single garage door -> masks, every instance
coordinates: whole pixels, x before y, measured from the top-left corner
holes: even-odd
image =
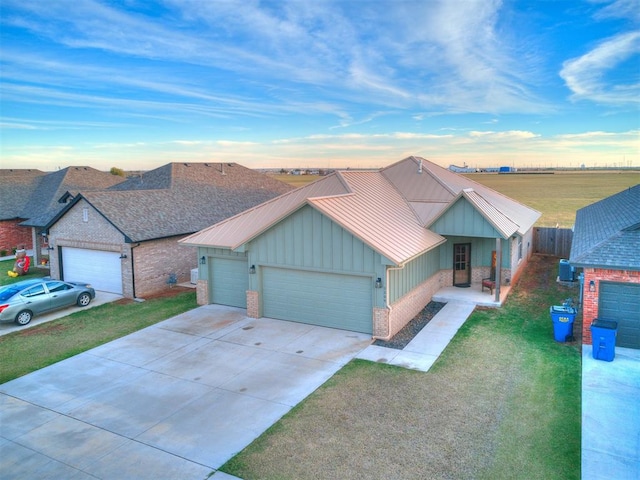
[[[78,281],[90,283],[96,290],[119,294],[123,294],[122,281],[122,261],[118,252],[114,252],[66,247],[62,247],[62,279],[70,281]]]
[[[372,314],[372,278],[364,277],[273,268],[264,268],[262,281],[263,289],[263,313],[265,317],[287,320],[372,334],[373,329]]]
[[[248,269],[246,259],[210,258],[210,281],[211,303],[246,308],[246,292],[248,289]]]
[[[599,303],[599,309],[598,318],[608,320],[613,320],[618,322],[618,331],[615,346],[640,349],[640,284],[605,282],[600,282]]]

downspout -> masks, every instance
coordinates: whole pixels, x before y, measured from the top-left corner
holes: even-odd
[[[132,293],[133,299],[136,299],[135,279],[134,254],[133,249],[141,245],[140,241],[139,243],[138,241],[137,245],[130,247],[131,263]]]

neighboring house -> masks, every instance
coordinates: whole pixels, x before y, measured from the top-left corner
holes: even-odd
[[[198,304],[218,303],[246,308],[250,318],[269,317],[369,333],[378,338],[390,338],[412,319],[442,286],[468,287],[490,276],[495,261],[496,296],[499,300],[499,286],[516,280],[531,253],[532,228],[540,213],[477,183],[420,158],[410,157],[379,171],[343,171],[334,173],[185,238],[179,243],[198,247],[199,267]]]
[[[268,176],[234,163],[171,163],[127,180],[105,191],[84,192],[74,195],[70,203],[47,226],[51,252],[51,277],[58,279],[88,281],[96,289],[121,294],[129,298],[139,298],[168,288],[174,283],[191,281],[191,270],[197,268],[195,248],[177,244],[177,240],[215,222],[220,221],[290,190],[293,188]]]
[[[28,219],[28,200],[31,196],[40,178],[46,174],[42,171],[31,169],[0,169],[0,251],[10,255],[14,248],[33,249],[33,242],[30,228],[20,227],[20,223]]]
[[[640,184],[623,191],[581,209],[577,211],[571,250],[570,264],[576,267],[582,267],[584,275],[582,343],[592,344],[590,325],[596,319],[613,320],[618,322],[616,346],[640,349]]]
[[[8,203],[13,211],[7,220],[13,220],[12,224],[8,223],[3,225],[6,232],[10,227],[20,234],[24,248],[33,249],[34,253],[34,263],[38,263],[41,255],[41,247],[46,246],[46,238],[41,235],[48,222],[65,207],[65,204],[72,198],[65,192],[81,190],[85,191],[104,189],[123,181],[122,177],[117,176],[88,167],[80,166],[66,168],[50,173],[45,173],[35,170],[15,170],[13,175],[7,174],[11,170],[2,170],[1,193],[2,211]],[[23,188],[16,189],[15,185],[11,187],[12,180],[18,181],[19,178]],[[4,220],[8,215],[2,214]]]

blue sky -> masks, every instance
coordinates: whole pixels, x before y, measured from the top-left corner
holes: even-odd
[[[53,170],[71,165],[88,165],[98,168],[150,169],[174,161],[234,161],[249,167],[380,168],[415,154],[443,165],[496,166],[640,166],[640,0],[551,1],[437,0],[265,1],[147,0],[1,0],[0,167]]]

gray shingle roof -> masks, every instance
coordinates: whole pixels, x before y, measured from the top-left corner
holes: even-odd
[[[640,213],[640,184],[625,190],[581,209],[577,211],[570,258],[570,263],[579,266],[634,270],[640,270]]]
[[[68,208],[82,198],[86,200],[132,242],[189,234],[218,222],[293,189],[293,187],[268,176],[234,163],[217,164],[213,163],[172,163],[143,174],[142,179],[135,177],[101,192],[82,192]]]
[[[44,227],[64,209],[66,205],[58,200],[68,191],[81,191],[101,190],[123,181],[123,178],[85,166],[76,166],[62,169],[39,177],[30,195],[25,203],[21,218],[28,219],[20,224],[25,226]]]
[[[45,172],[33,169],[0,169],[0,220],[21,219],[29,218],[25,214],[25,208],[39,181],[40,177],[46,175]]]

